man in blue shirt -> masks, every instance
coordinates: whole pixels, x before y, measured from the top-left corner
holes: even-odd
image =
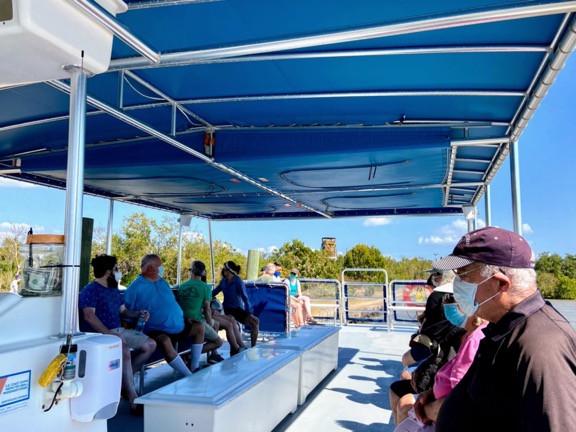
[[[101,255],[94,258],[91,263],[94,272],[95,280],[83,288],[79,295],[80,323],[80,330],[87,332],[95,332],[114,335],[122,339],[123,352],[122,391],[125,396],[130,401],[132,411],[136,413],[141,412],[140,405],[134,405],[134,401],[138,396],[134,388],[134,371],[138,371],[156,349],[156,342],[143,334],[121,326],[121,316],[132,319],[142,316],[145,320],[149,318],[148,310],[131,310],[126,307],[118,289],[118,282],[121,278],[121,274],[116,266],[116,257],[105,255]],[[135,349],[134,356],[131,355],[130,349]]]
[[[204,327],[202,323],[192,320],[185,320],[183,312],[167,282],[162,278],[164,271],[160,257],[155,254],[148,254],[141,260],[141,274],[130,284],[125,294],[125,301],[128,307],[136,309],[145,309],[150,311],[150,317],[144,328],[144,332],[154,340],[164,353],[166,361],[171,367],[186,377],[192,373],[178,354],[174,347],[173,343],[188,337],[192,337],[191,356],[191,371],[199,370],[199,363],[204,340]]]

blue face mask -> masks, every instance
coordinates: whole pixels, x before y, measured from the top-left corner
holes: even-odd
[[[274,276],[276,277],[280,277],[281,274],[280,271],[276,271],[275,273],[274,271]]]
[[[497,293],[478,304],[475,299],[476,293],[479,285],[492,278],[494,274],[478,284],[464,281],[458,276],[454,279],[453,283],[454,297],[455,299],[466,316],[470,317],[474,315],[480,306],[495,298],[500,292],[498,291]]]
[[[158,267],[158,275],[159,277],[163,277],[164,273],[164,269],[165,270],[163,266],[162,265]]]
[[[466,319],[466,315],[458,310],[458,304],[454,303],[449,303],[443,305],[445,315],[447,320],[452,324],[456,326],[462,327]]]

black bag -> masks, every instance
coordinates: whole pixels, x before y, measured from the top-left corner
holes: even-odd
[[[430,340],[430,349],[432,354],[420,364],[412,374],[412,383],[414,390],[419,393],[432,388],[434,383],[435,376],[437,372],[441,367],[455,356],[461,344],[462,336],[467,332],[461,327],[452,325],[449,321],[445,320],[426,329],[426,338]]]

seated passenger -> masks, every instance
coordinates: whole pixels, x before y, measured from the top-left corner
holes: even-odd
[[[290,272],[290,274],[286,282],[290,290],[291,298],[295,300],[301,306],[302,312],[302,322],[305,323],[317,324],[317,322],[312,315],[310,297],[302,295],[300,282],[298,279],[299,273],[299,269],[293,268]]]
[[[252,314],[251,307],[243,280],[240,278],[239,274],[241,267],[232,261],[227,261],[224,265],[221,273],[222,279],[218,285],[211,293],[214,298],[218,293],[223,292],[224,298],[223,306],[226,315],[232,315],[238,322],[251,327],[251,346],[255,346],[257,342],[259,327],[259,319]]]
[[[216,351],[224,343],[218,334],[217,329],[214,328],[211,314],[210,303],[212,298],[210,286],[201,280],[202,276],[205,272],[206,268],[204,262],[196,260],[192,262],[191,268],[189,270],[192,278],[180,285],[179,292],[179,302],[184,314],[185,319],[193,321],[198,321],[202,323],[204,327],[204,334],[205,342],[202,349],[202,353],[210,352],[207,359],[208,364],[215,364],[225,359]]]
[[[162,278],[164,271],[160,257],[155,254],[148,254],[141,259],[141,274],[128,286],[124,297],[128,308],[150,310],[150,318],[146,323],[144,330],[146,334],[156,341],[157,345],[163,350],[166,361],[172,368],[185,376],[191,375],[193,371],[199,370],[199,363],[204,340],[204,325],[197,321],[185,320],[183,312],[167,282]],[[173,346],[176,341],[192,338],[191,353],[191,371],[186,365]]]
[[[132,318],[142,317],[148,321],[149,315],[148,310],[131,310],[126,307],[118,288],[118,282],[121,278],[121,274],[116,266],[117,257],[106,255],[101,255],[94,258],[91,262],[95,278],[93,282],[85,286],[79,294],[80,328],[82,332],[96,332],[118,336],[122,341],[123,356],[122,369],[122,393],[130,402],[132,412],[137,413],[141,410],[141,405],[135,405],[134,401],[138,396],[134,388],[134,375],[148,359],[156,349],[156,342],[146,335],[131,329],[121,327],[121,317]],[[130,349],[135,350],[132,357]]]
[[[419,333],[441,321],[446,320],[442,306],[446,291],[435,288],[446,285],[451,292],[449,284],[453,281],[455,275],[453,271],[441,271],[433,269],[427,283],[434,288],[433,292],[429,295],[426,303],[425,310],[419,317],[420,325]],[[411,366],[415,366],[430,355],[430,351],[418,344],[414,346],[403,355],[402,360],[405,369],[401,375],[401,379],[410,379],[411,371],[416,367],[408,368]]]
[[[459,349],[462,335],[466,332],[461,327],[453,325],[445,319],[431,325],[426,317],[420,331],[412,337],[410,344],[411,348],[403,357],[403,362],[408,356],[412,358],[418,356],[418,362],[415,370],[406,377],[407,373],[403,371],[400,380],[391,384],[389,390],[390,405],[396,425],[403,420],[403,414],[398,411],[399,402],[402,397],[428,389],[432,385],[434,377],[433,371],[419,388],[414,387],[414,378],[412,374],[428,363],[433,360],[436,370],[452,358]],[[433,296],[439,295],[443,299],[453,301],[453,285],[449,283],[435,288],[429,299]],[[433,311],[438,307],[437,303],[428,301],[427,306],[432,305]],[[443,300],[439,306],[443,311]],[[424,327],[427,321],[429,325]]]
[[[255,282],[265,283],[280,282],[282,281],[280,279],[275,277],[274,274],[276,270],[276,266],[272,263],[268,263],[267,265],[262,268],[263,272]]]
[[[403,413],[398,416],[404,418],[395,430],[395,432],[434,431],[434,423],[444,400],[467,372],[475,357],[480,343],[484,336],[483,329],[488,323],[476,316],[468,318],[459,310],[457,303],[444,303],[445,314],[452,324],[462,326],[466,329],[467,333],[463,336],[463,341],[456,355],[439,369],[436,374],[433,388],[419,394],[415,398],[407,395],[399,401],[399,410]]]

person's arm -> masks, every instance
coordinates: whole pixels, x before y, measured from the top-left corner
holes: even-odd
[[[297,281],[297,297],[301,297],[302,296],[301,287],[300,281],[297,278],[296,283]]]
[[[238,293],[244,303],[247,312],[251,314],[252,314],[252,308],[249,300],[247,294],[244,282],[243,281],[239,276],[236,276],[236,278]]]
[[[120,313],[121,317],[129,318],[134,319],[138,318],[142,316],[143,317],[145,321],[147,321],[149,316],[149,312],[146,310],[135,311],[129,310],[123,303],[120,307]]]
[[[222,290],[222,280],[221,280],[217,287],[212,290],[212,296],[213,298],[217,296]]]
[[[204,317],[206,322],[211,326],[212,324],[212,318],[210,305],[210,301],[204,301]]]
[[[433,419],[428,416],[428,412],[426,411],[426,407],[436,401],[434,395],[432,388],[420,393],[418,398],[417,398],[413,407],[416,417],[423,423],[427,425],[431,424]],[[433,414],[433,410],[431,409],[430,414]],[[435,411],[437,416],[437,411]],[[434,421],[436,417],[435,415]]]
[[[96,308],[90,307],[84,307],[82,309],[85,321],[97,332],[105,334],[112,334],[111,330],[106,327],[102,322],[96,315]]]

